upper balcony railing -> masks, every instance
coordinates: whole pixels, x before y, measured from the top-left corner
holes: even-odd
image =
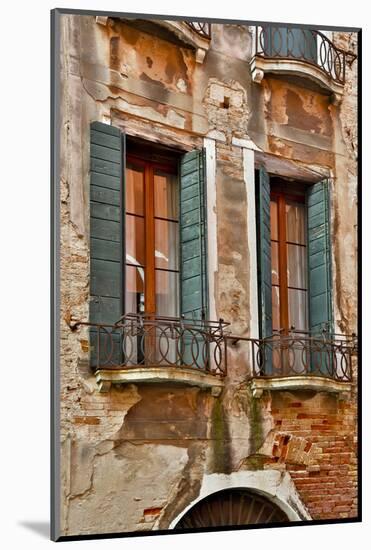
[[[345,81],[345,72],[347,59],[352,63],[356,56],[337,47],[333,44],[329,38],[319,31],[294,27],[289,27],[266,25],[264,26],[255,26],[255,55],[266,59],[277,60],[292,60],[305,63],[318,69],[332,81],[337,84],[344,85]]]
[[[186,25],[191,28],[191,29],[202,37],[210,40],[211,38],[211,24],[207,22],[188,22],[187,20]]]

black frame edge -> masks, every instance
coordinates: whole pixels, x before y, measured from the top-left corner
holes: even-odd
[[[358,352],[357,377],[358,375],[357,385],[358,395],[357,404],[358,434],[357,432],[358,461],[357,468],[358,488],[357,501],[359,521],[362,521],[362,365],[362,266],[362,29],[358,29],[357,34],[357,135],[358,141],[357,148],[358,152],[357,165],[357,193],[358,197],[357,210],[358,248],[357,246],[357,261],[358,265],[357,282],[358,293],[357,306]]]
[[[267,24],[289,27],[314,28],[325,30],[356,32],[362,29],[360,27],[332,26],[326,25],[310,24],[292,23],[272,21],[252,20],[206,17],[198,16],[162,14],[154,14],[130,12],[121,12],[101,10],[91,10],[68,8],[57,8],[55,9],[59,14],[104,16],[113,17],[123,17],[147,19],[157,19],[164,20],[168,19],[172,20],[187,21],[193,22],[194,21],[216,23],[216,24],[221,23],[254,25]]]
[[[50,252],[51,262],[50,274],[51,290],[51,353],[50,376],[51,384],[50,391],[51,395],[50,414],[50,446],[51,464],[50,473],[51,477],[50,496],[50,539],[57,542],[60,538],[60,415],[59,390],[60,386],[59,373],[59,327],[60,307],[59,280],[60,256],[59,245],[60,223],[59,194],[59,150],[60,138],[59,134],[60,126],[59,116],[60,112],[60,84],[59,80],[60,72],[59,59],[60,37],[60,10],[51,10],[51,34],[50,38],[51,86],[50,108],[51,112],[51,141],[50,145],[51,165],[51,180],[50,195],[51,205],[50,234],[51,248]]]

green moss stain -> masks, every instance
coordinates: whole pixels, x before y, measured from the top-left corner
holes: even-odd
[[[217,399],[212,409],[211,428],[211,436],[213,448],[213,454],[212,471],[219,473],[228,473],[231,467],[230,462],[229,433],[228,426],[225,417],[223,406],[221,400]]]
[[[250,406],[250,413],[249,417],[250,425],[250,437],[249,435],[251,454],[256,453],[263,443],[264,439],[263,431],[262,426],[262,417],[260,405],[259,400],[251,397]]]
[[[266,457],[256,455],[254,456],[250,456],[244,460],[243,465],[244,469],[251,470],[259,470],[263,469],[265,464],[267,461]]]

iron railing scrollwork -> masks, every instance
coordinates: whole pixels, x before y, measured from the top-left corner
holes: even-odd
[[[125,314],[115,325],[107,325],[88,323],[79,323],[89,326],[89,330],[91,354],[91,365],[96,369],[127,369],[139,367],[172,367],[196,369],[215,375],[225,376],[226,372],[226,342],[224,336],[224,329],[228,325],[221,320],[217,322],[141,314]]]
[[[252,377],[267,377],[272,378],[302,376],[319,376],[341,382],[352,382],[352,356],[357,355],[357,341],[355,335],[347,336],[329,333],[324,329],[321,334],[313,334],[292,330],[288,333],[278,332],[264,339],[255,339],[231,335],[228,328],[229,324],[223,321],[198,320],[142,314],[126,314],[116,323],[112,325],[80,322],[70,327],[74,329],[81,325],[89,326],[90,352],[90,363],[93,369],[129,369],[141,367],[181,368],[201,370],[206,373],[224,377],[227,373],[227,356],[234,357],[236,346],[240,341],[248,344]]]
[[[330,334],[325,331],[320,335],[314,335],[293,331],[287,335],[275,334],[270,337],[260,340],[251,340],[252,352],[252,368],[253,376],[259,376],[276,378],[280,377],[307,376],[319,376],[341,382],[352,382],[352,356],[357,353],[357,344],[355,336],[346,336],[334,334]]]
[[[337,83],[343,85],[345,82],[345,74],[346,62],[349,58],[351,64],[357,56],[352,53],[341,49],[335,46],[327,36],[316,30],[293,27],[287,27],[268,25],[263,26],[256,26],[255,30],[256,50],[256,55],[262,57],[279,60],[280,59],[299,60],[311,65],[316,66],[332,80]]]
[[[188,22],[187,20],[186,25],[189,27],[195,32],[202,37],[207,39],[211,39],[211,24],[207,22]]]

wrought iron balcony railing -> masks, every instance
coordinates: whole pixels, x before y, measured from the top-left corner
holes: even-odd
[[[238,342],[246,343],[244,351],[249,353],[253,377],[265,377],[273,378],[303,376],[319,376],[339,382],[350,382],[352,378],[352,357],[357,351],[357,343],[354,335],[348,337],[334,334],[329,334],[325,331],[320,335],[312,335],[294,330],[287,335],[278,333],[264,339],[253,339],[231,335],[227,328],[230,323],[220,321],[199,320],[140,314],[126,314],[114,325],[76,322],[71,328],[75,329],[81,325],[89,326],[90,350],[90,366],[96,370],[119,370],[158,367],[165,368],[192,369],[224,378],[227,373],[227,355],[234,356]]]
[[[187,21],[186,23],[188,27],[189,27],[195,32],[202,37],[210,40],[211,38],[211,24],[207,22],[189,22]]]
[[[314,66],[318,68],[334,82],[343,85],[345,82],[345,71],[347,57],[352,64],[356,56],[337,47],[320,31],[293,27],[288,27],[265,25],[267,26],[256,26],[255,39],[256,37],[256,56],[272,59],[281,60],[298,60]]]
[[[90,327],[91,366],[96,369],[127,369],[139,367],[176,367],[201,370],[210,374],[222,376],[226,375],[226,341],[224,337],[224,330],[227,324],[223,322],[201,321],[179,318],[140,314],[125,314],[115,325],[107,325],[84,323]]]
[[[320,335],[314,336],[303,332],[293,331],[287,335],[276,334],[262,340],[250,339],[252,350],[252,377],[267,377],[271,378],[305,376],[319,376],[340,382],[352,382],[352,357],[357,351],[357,343],[355,335],[349,336],[330,334],[325,331]]]

